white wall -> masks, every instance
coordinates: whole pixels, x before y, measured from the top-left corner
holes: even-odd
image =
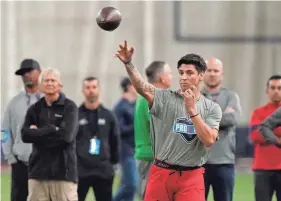
[[[118,2],[62,2],[2,2],[1,43],[2,56],[1,63],[1,108],[4,109],[11,97],[21,89],[21,78],[14,75],[14,71],[19,68],[20,61],[28,56],[38,60],[42,66],[51,66],[59,68],[62,73],[65,93],[79,104],[82,100],[81,92],[81,80],[87,75],[91,74],[100,77],[102,85],[102,100],[106,106],[112,107],[120,96],[119,83],[121,77],[127,73],[119,61],[112,56],[120,43],[125,39],[137,49],[134,61],[142,73],[151,60],[165,60],[171,64],[175,77],[173,88],[177,87],[177,79],[176,62],[182,56],[191,52],[199,53],[206,58],[213,56],[219,57],[224,63],[225,69],[224,85],[236,91],[240,96],[243,108],[241,123],[247,123],[253,108],[265,103],[266,99],[264,91],[266,82],[269,76],[275,73],[281,73],[280,63],[281,43],[190,43],[176,41],[174,35],[174,2],[128,2],[124,1]],[[181,7],[183,16],[178,23],[183,35],[194,34],[198,36],[217,35],[253,35],[260,36],[281,35],[281,12],[277,9],[281,6],[280,2],[231,2],[184,2]],[[119,9],[123,15],[123,21],[119,28],[113,32],[105,32],[98,28],[95,21],[96,13],[105,5],[110,5]]]

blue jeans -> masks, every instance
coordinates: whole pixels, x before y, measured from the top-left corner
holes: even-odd
[[[133,201],[139,183],[139,179],[138,170],[136,166],[136,162],[134,158],[134,156],[122,156],[120,162],[122,174],[121,182],[118,190],[114,198],[113,197],[113,201]]]
[[[216,165],[212,164],[206,164],[205,167],[205,173],[204,177],[205,183],[205,193],[206,201],[208,196],[210,186],[212,186],[214,198],[214,201],[232,201],[233,199],[233,193],[235,176],[235,172],[234,165],[232,164],[221,164]]]

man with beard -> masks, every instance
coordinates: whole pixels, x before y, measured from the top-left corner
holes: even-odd
[[[32,145],[23,142],[21,135],[21,130],[27,110],[30,106],[39,100],[42,94],[39,91],[38,83],[38,79],[40,74],[40,67],[38,62],[32,59],[26,59],[21,62],[20,69],[15,72],[15,74],[21,76],[23,81],[24,86],[24,90],[20,92],[9,102],[5,112],[2,124],[1,132],[9,133],[8,140],[2,143],[3,151],[4,155],[8,162],[12,166],[11,193],[11,201],[26,201],[28,194],[28,162],[30,154],[32,149]]]
[[[223,73],[223,64],[218,58],[212,58],[207,61],[207,69],[204,78],[204,86],[201,91],[205,96],[220,105],[223,112],[219,130],[219,140],[210,148],[210,156],[205,166],[205,195],[207,201],[210,186],[212,186],[214,198],[215,201],[232,201],[233,195],[235,171],[234,167],[235,161],[235,132],[238,121],[241,114],[241,109],[239,97],[236,93],[226,88],[222,87]]]
[[[281,104],[281,75],[273,75],[268,79],[266,88],[267,87],[266,91],[268,96],[268,103],[262,106],[257,108],[253,111],[250,123],[251,129],[250,137],[254,145],[254,158],[252,168],[254,172],[254,179],[255,185],[254,189],[256,201],[271,201],[273,195],[275,191],[276,193],[277,201],[281,201],[281,193],[280,189],[281,183],[281,139],[281,129],[280,124],[279,115]],[[273,132],[269,130],[273,130]]]
[[[78,163],[78,171],[79,175],[78,192],[79,201],[85,201],[89,188],[92,187],[95,195],[96,201],[112,201],[112,187],[114,175],[114,170],[113,165],[117,164],[119,159],[119,134],[116,122],[113,113],[102,105],[100,101],[100,85],[99,80],[95,77],[90,76],[85,78],[83,81],[83,88],[84,102],[79,109],[79,130],[76,138],[77,142],[76,146]]]

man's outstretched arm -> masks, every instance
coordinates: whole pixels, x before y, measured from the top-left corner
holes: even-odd
[[[143,79],[141,75],[134,65],[133,66],[132,62],[128,62],[130,63],[125,64],[126,69],[131,80],[133,85],[138,93],[144,97],[148,102],[149,106],[151,107],[153,102],[154,96],[154,91],[155,87]]]
[[[154,98],[154,91],[155,87],[143,79],[141,75],[134,65],[132,63],[132,57],[134,52],[134,48],[133,47],[129,48],[127,46],[127,40],[126,42],[125,40],[124,45],[119,45],[119,48],[121,48],[117,51],[116,56],[124,63],[128,74],[134,87],[135,87],[136,91],[146,99],[150,107],[152,106]]]

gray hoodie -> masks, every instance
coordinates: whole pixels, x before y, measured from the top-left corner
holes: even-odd
[[[236,126],[241,115],[241,108],[239,96],[235,93],[225,88],[220,88],[219,92],[213,93],[209,93],[204,87],[201,91],[202,94],[208,98],[219,104],[223,113],[222,118],[220,123],[219,134],[219,139],[210,149],[210,157],[206,164],[235,164],[236,136],[235,130],[236,132]],[[225,111],[227,107],[233,108],[234,112],[229,112]]]
[[[24,91],[22,91],[14,97],[12,99],[9,103],[5,111],[1,128],[1,131],[8,133],[8,137],[2,144],[3,151],[5,158],[8,162],[8,164],[12,164],[17,162],[17,159],[26,163],[28,162],[32,149],[32,144],[22,143],[21,133],[21,129],[24,122],[25,117],[28,107],[34,103],[43,96],[40,93],[29,95]]]
[[[281,107],[279,107],[274,113],[264,120],[260,126],[259,127],[259,131],[263,136],[265,139],[267,143],[271,144],[275,144],[277,147],[281,148],[281,145],[277,143],[277,137],[273,132],[274,129],[280,126],[281,126]]]

